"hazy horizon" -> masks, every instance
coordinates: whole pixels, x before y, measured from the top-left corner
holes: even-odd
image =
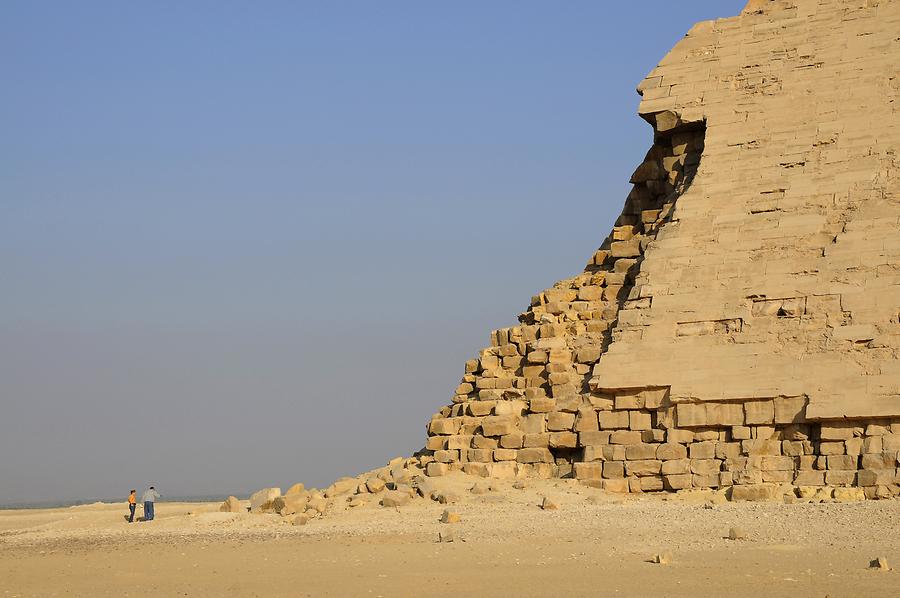
[[[533,294],[580,270],[608,232],[629,191],[628,178],[652,143],[652,129],[637,116],[636,85],[696,21],[737,15],[746,0],[701,0],[690,4],[512,3],[438,5],[412,2],[248,5],[207,3],[132,5],[103,2],[48,5],[14,1],[0,5],[0,62],[7,84],[0,100],[0,274],[0,504],[113,497],[154,484],[164,496],[224,495],[299,481],[319,487],[421,449],[429,416],[448,402],[468,360],[487,344],[490,329],[513,325]]]

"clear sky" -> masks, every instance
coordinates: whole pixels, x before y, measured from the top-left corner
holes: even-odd
[[[745,0],[622,3],[594,1],[386,2],[41,2],[6,0],[0,11],[0,503],[121,496],[152,483],[165,495],[236,493],[299,481],[319,486],[421,448],[428,417],[447,403],[468,359],[488,342],[489,329],[512,325],[533,294],[578,271],[606,235],[626,196],[629,176],[651,144],[651,130],[636,114],[636,85],[695,21],[738,14]]]

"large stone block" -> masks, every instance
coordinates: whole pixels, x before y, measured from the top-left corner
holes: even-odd
[[[518,451],[516,462],[530,464],[528,463],[553,463],[553,456],[547,448],[524,448]]]
[[[581,480],[596,481],[602,479],[602,474],[603,464],[599,462],[576,462],[574,465],[574,470],[575,478]]]
[[[858,467],[858,457],[851,455],[832,455],[827,457],[827,468],[830,470],[856,470]]]
[[[749,401],[744,403],[744,418],[747,425],[770,424],[774,423],[774,400],[765,400],[763,401]]]
[[[772,501],[780,499],[781,495],[779,486],[772,484],[758,484],[756,485],[739,485],[732,488],[731,498],[735,501],[753,501],[757,502],[764,501]]]
[[[604,430],[627,429],[629,426],[629,415],[628,411],[601,411],[599,414],[599,423],[600,429]]]
[[[578,436],[575,432],[554,432],[550,433],[550,448],[576,448],[578,445]]]
[[[740,426],[744,424],[744,411],[743,406],[739,403],[720,403],[716,404],[706,404],[708,426]]]
[[[707,475],[718,474],[721,469],[721,461],[714,459],[690,459],[691,469],[691,473],[701,475]]]
[[[631,476],[640,476],[659,475],[661,472],[662,466],[662,462],[657,460],[639,460],[637,461],[626,461],[625,464],[626,475]]]
[[[820,430],[820,439],[824,441],[835,441],[852,439],[858,430],[861,437],[863,429],[852,423],[837,422],[835,423],[822,424]]]
[[[663,461],[667,461],[681,459],[686,459],[688,454],[688,449],[684,445],[670,442],[668,443],[661,444],[657,447],[656,458]]]
[[[708,422],[707,418],[706,405],[701,404],[680,403],[676,405],[676,419],[678,427],[693,427],[706,426]]]
[[[616,430],[611,433],[610,438],[610,443],[613,444],[628,445],[637,444],[642,442],[642,434],[638,431],[634,431]]]
[[[596,446],[609,444],[609,440],[612,432],[606,431],[598,431],[596,432],[579,432],[579,441],[580,445],[585,446],[596,445]]]
[[[794,479],[794,485],[799,486],[823,486],[825,483],[824,479],[825,475],[823,471],[812,471],[796,471]]]
[[[806,417],[806,410],[807,398],[802,397],[779,397],[774,399],[774,420],[776,424],[801,423],[805,421]]]
[[[716,447],[716,443],[712,441],[708,441],[704,442],[696,442],[688,446],[691,459],[711,459],[715,458]]]
[[[593,408],[587,407],[582,407],[577,411],[574,429],[577,432],[590,432],[599,430],[598,419],[598,413]]]
[[[645,444],[640,444],[625,446],[626,455],[626,459],[631,460],[640,460],[657,459],[657,445],[651,444]]]
[[[250,511],[254,513],[256,512],[263,511],[272,510],[272,502],[281,495],[281,488],[264,488],[250,495]]]
[[[897,480],[896,469],[892,468],[886,469],[859,470],[857,474],[858,485],[863,487],[880,486],[895,484]]]
[[[647,412],[637,411],[629,411],[629,428],[632,430],[637,430],[641,431],[646,430],[650,430],[652,425],[651,414]]]
[[[547,429],[551,431],[565,431],[573,429],[576,417],[574,413],[560,412],[553,412],[549,414],[547,425]]]
[[[661,468],[661,473],[665,475],[676,475],[691,474],[691,461],[688,459],[678,459],[676,460],[663,461]]]
[[[484,436],[500,436],[512,433],[517,430],[517,422],[515,417],[510,415],[504,415],[500,416],[489,416],[484,418],[481,422],[482,432]]]
[[[431,420],[429,427],[429,433],[433,435],[454,435],[458,433],[462,423],[460,418],[439,418]]]

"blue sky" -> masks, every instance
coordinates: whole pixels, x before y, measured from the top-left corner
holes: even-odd
[[[651,143],[651,129],[636,116],[636,85],[696,21],[738,14],[743,1],[697,0],[691,3],[405,2],[154,2],[4,2],[0,7],[0,279],[0,502],[113,496],[153,482],[168,494],[230,493],[302,481],[320,485],[422,447],[426,419],[448,400],[466,360],[488,341],[489,329],[512,325],[534,293],[580,270],[621,210],[631,172]]]

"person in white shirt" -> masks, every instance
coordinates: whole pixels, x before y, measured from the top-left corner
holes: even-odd
[[[144,492],[142,496],[142,500],[144,509],[144,521],[152,521],[154,518],[154,506],[155,500],[159,499],[160,495],[152,485]]]

